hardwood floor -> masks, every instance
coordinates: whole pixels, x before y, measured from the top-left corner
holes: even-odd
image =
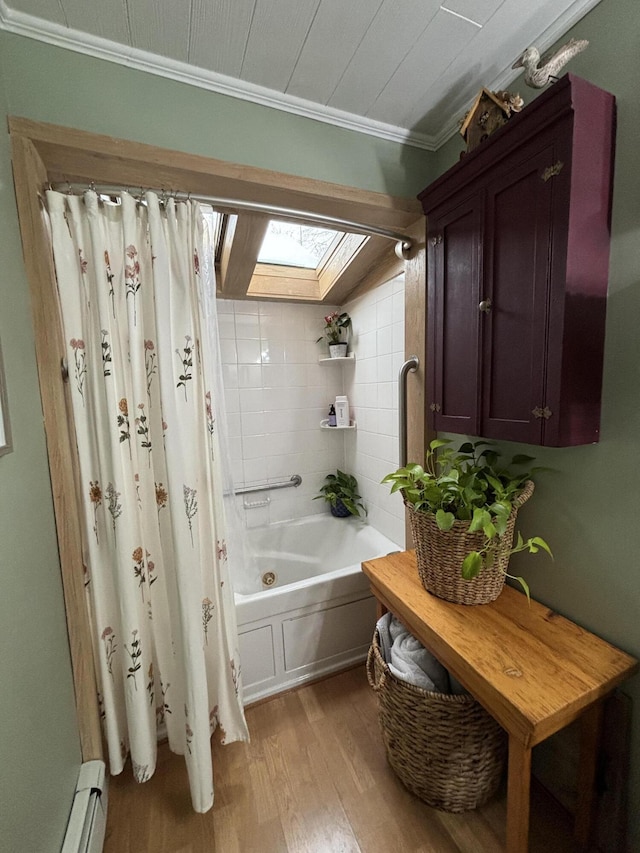
[[[215,805],[205,816],[192,811],[184,760],[162,745],[155,776],[142,786],[132,781],[130,767],[110,781],[105,853],[349,853],[500,853],[504,843],[505,791],[479,810],[457,816],[429,808],[405,789],[388,766],[379,731],[376,700],[362,666],[247,709],[247,717],[252,739],[250,744],[213,745]],[[567,815],[541,787],[533,786],[530,853],[568,853],[574,850]]]

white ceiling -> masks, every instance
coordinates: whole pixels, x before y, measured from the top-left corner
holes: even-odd
[[[524,49],[533,44],[544,50],[600,0],[347,0],[7,0],[0,0],[0,27],[55,44],[324,121],[434,150],[456,130],[458,121],[481,86],[494,89],[507,87],[518,74],[510,66]],[[523,90],[525,84],[520,79],[510,88]]]

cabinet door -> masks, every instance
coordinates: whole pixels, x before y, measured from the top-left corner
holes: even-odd
[[[431,429],[477,435],[479,423],[478,387],[479,383],[479,323],[478,312],[482,222],[481,195],[474,192],[445,205],[428,216],[428,365],[429,387],[427,395],[427,421]]]
[[[423,190],[419,196],[429,223],[427,423],[433,429],[548,446],[569,446],[598,441],[599,432],[609,252],[612,173],[615,132],[615,100],[612,95],[568,73],[486,141]]]
[[[482,399],[481,432],[485,437],[540,444],[543,438],[547,339],[553,230],[552,223],[553,181],[544,178],[545,170],[554,160],[553,136],[546,135],[546,139],[538,139],[502,161],[500,169],[493,171],[486,185],[486,220],[482,300],[490,301],[487,312],[482,314]]]

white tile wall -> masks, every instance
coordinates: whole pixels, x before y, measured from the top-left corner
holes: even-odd
[[[223,370],[230,435],[230,448],[237,486],[284,480],[297,472],[304,478],[301,487],[249,495],[247,501],[270,497],[269,505],[244,510],[249,527],[328,511],[325,502],[312,500],[328,474],[339,468],[355,474],[373,526],[404,547],[404,513],[400,496],[391,495],[380,479],[398,466],[397,373],[404,359],[404,280],[401,276],[341,307],[353,318],[350,345],[357,355],[354,363],[319,363],[320,356],[326,356],[326,349],[315,341],[322,333],[325,316],[333,306],[247,301],[218,300],[218,311],[222,343]],[[357,431],[337,433],[318,428],[337,394],[347,393]]]
[[[218,300],[218,307],[226,400],[229,423],[230,447],[236,487],[286,480],[296,472],[304,479],[301,487],[253,494],[246,497],[246,502],[270,498],[269,506],[244,509],[247,525],[252,526],[328,511],[324,501],[313,501],[327,474],[345,466],[345,434],[320,430],[319,426],[336,394],[343,393],[342,365],[319,365],[319,357],[327,354],[316,340],[322,334],[325,316],[333,306],[247,301]]]
[[[404,548],[404,509],[399,495],[390,495],[388,486],[380,484],[381,478],[398,467],[398,411],[397,374],[404,360],[404,276],[400,276],[342,306],[352,317],[352,345],[356,355],[355,365],[345,368],[345,392],[349,398],[352,414],[358,425],[357,431],[345,435],[345,464],[357,477],[361,493],[369,511],[369,523]]]

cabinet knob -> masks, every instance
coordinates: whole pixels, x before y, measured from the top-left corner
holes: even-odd
[[[485,299],[480,302],[478,306],[478,311],[485,313],[489,313],[492,307],[492,303],[491,299]]]

